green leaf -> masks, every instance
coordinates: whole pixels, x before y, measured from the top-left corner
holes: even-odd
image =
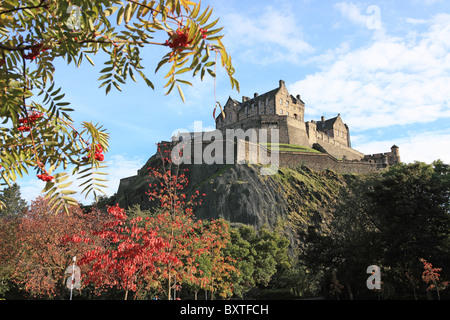
[[[116,10],[120,8],[118,7],[110,7],[108,8],[104,11],[105,18],[106,17],[107,17],[111,15],[116,11],[118,11]]]
[[[131,20],[132,8],[132,4],[130,3],[128,3],[125,8],[124,15],[124,20],[126,24]]]
[[[114,86],[115,86],[117,90],[122,91],[121,87],[114,81],[112,82]]]
[[[91,63],[91,65],[95,66],[94,62],[93,62],[89,56],[85,54],[86,59]]]
[[[176,72],[175,74],[181,74],[187,72],[191,70],[191,68],[187,67],[185,68],[184,68]]]
[[[177,83],[177,88],[180,96],[183,101],[184,104],[185,102],[185,98],[181,88]]]
[[[124,8],[123,6],[121,7],[120,8],[117,15],[117,25],[120,25],[122,23],[124,15]]]

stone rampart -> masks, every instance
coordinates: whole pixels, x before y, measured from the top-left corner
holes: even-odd
[[[315,171],[333,170],[334,171],[347,174],[365,174],[378,171],[383,169],[385,167],[374,164],[356,160],[339,160],[328,154],[320,153],[306,153],[284,152],[280,152],[279,157],[279,165],[283,167],[297,167],[303,165]]]

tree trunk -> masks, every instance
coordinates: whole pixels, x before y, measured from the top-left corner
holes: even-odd
[[[168,300],[171,300],[171,289],[170,274],[168,277]]]
[[[346,284],[349,296],[349,299],[352,300],[353,300],[353,294],[351,290],[350,284],[348,283]]]

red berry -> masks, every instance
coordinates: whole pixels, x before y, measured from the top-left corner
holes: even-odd
[[[100,153],[95,153],[95,159],[99,161],[103,161],[104,159],[104,155]]]
[[[45,173],[44,174],[38,175],[37,176],[40,180],[45,181],[50,181],[54,179],[54,177],[49,175]]]
[[[32,129],[28,126],[21,126],[17,128],[19,131],[23,131],[27,132],[31,130]]]
[[[97,144],[95,148],[97,154],[98,153],[102,153],[103,151],[102,146],[99,144]]]

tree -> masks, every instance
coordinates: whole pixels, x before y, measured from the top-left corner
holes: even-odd
[[[308,240],[310,244],[304,258],[309,269],[320,270],[328,274],[335,270],[342,284],[346,286],[351,298],[356,291],[363,297],[369,297],[373,294],[366,289],[365,282],[367,276],[364,271],[369,266],[374,264],[383,269],[382,294],[386,297],[393,298],[394,292],[391,288],[395,288],[395,294],[399,297],[406,297],[411,294],[410,288],[416,298],[417,279],[421,278],[421,268],[418,262],[420,258],[430,259],[443,266],[449,265],[448,254],[450,250],[449,241],[450,231],[450,166],[436,160],[431,164],[420,163],[400,164],[380,173],[356,179],[342,197],[342,202],[337,206],[328,234],[320,235],[311,232]]]
[[[427,284],[432,283],[427,287],[426,291],[435,289],[437,292],[438,300],[440,300],[440,290],[444,290],[445,289],[450,285],[450,281],[444,281],[440,283],[438,283],[438,282],[440,278],[440,273],[442,270],[442,268],[434,268],[432,264],[426,261],[425,259],[421,258],[420,260],[423,264],[424,271],[423,272],[422,277],[423,281]]]
[[[17,232],[20,221],[19,216],[11,216],[7,217],[2,215],[0,218],[0,297],[4,297],[16,287],[14,281],[12,281],[12,275],[16,268],[14,260],[19,251],[20,242],[17,241]]]
[[[196,260],[198,268],[201,271],[199,275],[196,274],[198,287],[211,291],[211,299],[214,299],[214,295],[217,294],[224,299],[232,296],[234,292],[234,287],[233,278],[238,277],[240,272],[236,265],[236,260],[231,256],[226,254],[226,249],[230,241],[229,226],[223,219],[202,223],[206,227],[199,230],[202,244],[208,243],[206,252],[198,256]]]
[[[224,280],[229,278],[230,274],[237,272],[229,257],[223,256],[229,237],[227,225],[221,220],[206,222],[195,218],[193,214],[193,208],[202,203],[202,197],[207,196],[197,190],[188,197],[184,192],[189,182],[185,173],[187,169],[182,169],[172,161],[173,148],[170,143],[158,144],[158,154],[160,161],[160,165],[149,170],[149,184],[151,188],[148,193],[150,200],[158,204],[157,214],[149,218],[155,228],[159,228],[159,234],[171,245],[166,249],[177,256],[179,263],[175,264],[170,263],[162,267],[161,280],[167,281],[167,297],[170,301],[172,297],[171,289],[178,289],[177,283],[184,283],[197,288],[218,292],[223,297],[229,297],[232,292],[231,282]]]
[[[380,230],[382,245],[386,248],[385,259],[393,263],[400,264],[406,261],[415,266],[420,257],[441,256],[444,243],[448,240],[450,233],[450,166],[438,161],[430,165],[418,162],[411,164],[401,164],[392,168],[384,173],[374,184],[373,191],[367,193],[373,203],[368,213],[375,225]]]
[[[0,197],[5,205],[3,209],[0,212],[0,216],[15,216],[23,214],[27,209],[27,202],[21,198],[20,186],[16,183],[12,184],[13,185],[2,190],[2,193]]]
[[[55,214],[46,200],[41,197],[33,201],[25,216],[21,218],[15,230],[15,234],[10,243],[2,243],[2,247],[6,246],[11,252],[3,262],[14,269],[10,274],[11,279],[28,294],[35,297],[58,298],[64,294],[65,286],[65,270],[70,265],[74,256],[80,255],[93,244],[87,241],[88,233],[79,238],[79,243],[69,243],[63,239],[67,233],[83,233],[85,229],[92,230],[96,221],[91,220],[77,207],[73,206],[69,207],[69,215]]]
[[[208,7],[203,10],[200,4],[189,0],[165,0],[159,1],[133,0],[102,0],[94,1],[82,0],[66,1],[44,0],[3,0],[0,5],[0,118],[8,126],[0,128],[0,172],[3,182],[9,185],[19,175],[27,174],[29,169],[35,170],[38,178],[46,183],[44,189],[52,207],[58,209],[62,207],[67,211],[70,204],[75,205],[76,201],[70,195],[75,192],[67,189],[74,181],[69,181],[68,169],[83,187],[82,194],[102,192],[105,187],[102,183],[104,154],[107,150],[109,135],[101,125],[85,122],[77,129],[70,115],[69,102],[64,100],[64,92],[54,81],[55,61],[63,59],[69,64],[79,66],[86,61],[94,65],[90,55],[104,52],[105,61],[99,79],[107,94],[113,87],[119,91],[129,78],[136,82],[136,75],[140,76],[151,89],[155,87],[143,70],[141,51],[145,47],[155,45],[167,47],[167,54],[156,64],[156,72],[167,65],[167,95],[176,87],[183,101],[184,96],[180,85],[193,85],[183,78],[189,71],[203,79],[206,73],[215,78],[217,58],[229,76],[232,88],[238,89],[239,85],[235,78],[231,59],[221,41],[222,37],[216,20],[211,22],[212,9]],[[155,33],[167,34],[166,41],[153,41]]]
[[[236,262],[236,266],[240,273],[234,276],[233,280],[236,296],[241,297],[252,288],[257,286],[266,287],[279,269],[290,267],[288,252],[289,240],[284,236],[279,235],[277,231],[270,231],[268,228],[264,227],[257,231],[253,227],[244,225],[237,229],[233,229],[231,233],[231,240],[226,250],[226,254],[231,256]]]
[[[129,220],[124,210],[117,205],[108,208],[108,213],[112,216],[112,220],[107,222],[97,231],[93,231],[93,235],[106,242],[105,246],[98,246],[84,253],[79,262],[80,266],[88,266],[87,276],[83,279],[85,284],[93,283],[95,287],[101,289],[103,288],[114,287],[125,291],[124,299],[127,300],[129,291],[139,291],[145,283],[146,277],[153,277],[157,269],[157,264],[177,263],[178,259],[165,249],[169,244],[162,238],[158,236],[157,229],[141,227],[137,224],[143,220],[139,217]],[[90,239],[82,238],[76,235],[66,237],[64,241],[70,241],[76,243],[90,241]]]

